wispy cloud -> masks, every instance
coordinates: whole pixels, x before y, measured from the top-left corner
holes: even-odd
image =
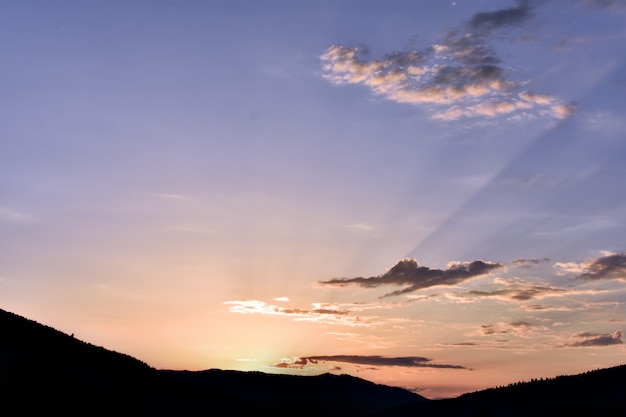
[[[500,115],[533,116],[540,114],[558,118],[566,118],[575,108],[548,94],[540,94],[524,89],[524,83],[512,79],[489,43],[492,32],[521,25],[532,17],[532,5],[528,2],[520,2],[517,6],[490,12],[477,13],[467,22],[456,29],[448,32],[440,42],[421,49],[392,53],[381,59],[371,58],[368,49],[341,45],[332,45],[321,56],[325,78],[337,85],[348,84],[359,84],[370,88],[375,94],[399,103],[431,106],[434,119],[451,120],[469,117],[495,117]]]
[[[512,262],[513,265],[520,268],[530,268],[532,267],[549,261],[549,258],[543,258],[539,259],[517,259],[513,261]]]
[[[623,333],[621,330],[617,330],[612,334],[602,333],[582,332],[572,335],[569,342],[560,345],[560,347],[590,347],[607,346],[619,344],[623,344]]]
[[[243,301],[228,301],[223,304],[232,306],[228,310],[236,313],[251,314],[256,313],[276,315],[301,315],[320,314],[343,315],[348,314],[348,311],[338,308],[337,306],[326,303],[313,303],[313,309],[287,308],[269,304],[258,300],[247,300]]]
[[[271,304],[258,300],[241,300],[237,301],[228,301],[223,303],[230,306],[229,311],[234,313],[247,314],[256,314],[282,316],[289,317],[297,321],[311,321],[320,322],[328,324],[340,324],[348,326],[370,326],[382,323],[376,316],[365,316],[358,314],[352,314],[367,310],[385,308],[390,308],[390,306],[382,303],[375,303],[371,304],[361,303],[348,303],[344,304],[322,303],[312,303],[312,308],[308,309],[283,307]],[[281,296],[281,302],[286,300]]]
[[[592,7],[604,9],[605,8],[626,10],[626,0],[583,0],[584,3],[589,6]]]
[[[510,301],[527,301],[533,299],[540,299],[552,296],[562,296],[569,292],[568,290],[552,286],[527,283],[515,283],[513,285],[495,290],[489,291],[473,290],[458,294],[463,297],[482,298],[495,298]]]
[[[561,306],[539,304],[533,304],[531,305],[522,306],[521,309],[522,310],[530,312],[552,312],[556,311],[565,312],[574,310],[571,307],[559,305]]]
[[[504,322],[493,324],[489,324],[481,325],[476,333],[471,334],[477,334],[481,336],[504,335],[504,334],[523,338],[529,338],[535,336],[539,333],[545,332],[548,328],[523,320],[511,322]]]
[[[330,356],[312,356],[296,358],[290,360],[286,359],[275,365],[275,367],[284,368],[297,368],[301,369],[310,364],[316,365],[321,362],[334,362],[347,363],[359,365],[378,366],[422,367],[433,368],[464,369],[468,368],[458,365],[441,364],[431,363],[432,359],[428,358],[415,356],[393,357],[387,357],[375,355],[332,355]]]
[[[457,346],[455,347],[479,346],[479,344],[475,342],[459,342],[455,343],[441,343],[440,346]]]
[[[381,275],[372,277],[338,278],[319,282],[319,285],[339,287],[350,285],[356,285],[366,288],[373,288],[385,285],[407,285],[402,289],[387,294],[382,297],[402,295],[437,285],[454,285],[469,279],[486,274],[493,270],[504,267],[503,264],[487,262],[480,260],[469,262],[451,262],[446,270],[433,269],[419,265],[415,259],[405,258],[392,267],[389,271]]]

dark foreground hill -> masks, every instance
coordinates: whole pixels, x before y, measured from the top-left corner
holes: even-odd
[[[339,415],[343,416],[486,417],[548,416],[552,417],[579,416],[609,417],[625,415],[623,400],[623,383],[626,379],[626,365],[547,380],[535,380],[463,395],[454,399],[430,400],[405,390],[376,384],[346,375],[293,376],[248,372],[213,370],[195,372],[157,370],[132,357],[83,342],[52,328],[0,309],[0,416],[77,415],[102,416],[119,415],[148,416],[220,416],[224,415],[287,416]]]
[[[211,370],[198,372],[157,370],[129,356],[89,344],[49,327],[0,309],[0,416],[72,415],[107,416],[113,415],[154,416],[211,416],[234,415],[275,416],[310,416],[324,414],[350,416],[362,416],[412,402],[426,402],[425,398],[403,389],[379,385],[351,376],[326,374],[314,377],[279,375],[251,372]]]

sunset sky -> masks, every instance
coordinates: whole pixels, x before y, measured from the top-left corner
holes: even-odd
[[[1,74],[0,127],[0,307],[56,328],[91,343],[134,356],[159,369],[233,369],[296,374],[345,373],[438,398],[533,378],[570,374],[626,363],[626,20],[625,0],[457,1],[424,0],[74,1],[4,1],[0,16]]]

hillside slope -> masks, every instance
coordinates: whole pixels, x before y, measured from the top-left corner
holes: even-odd
[[[360,416],[416,401],[423,402],[427,400],[406,390],[379,385],[355,377],[325,374],[315,377],[304,377],[247,372],[213,370],[197,372],[157,370],[132,357],[89,344],[49,327],[0,309],[0,416],[53,414],[51,415],[81,415],[188,416],[253,414],[257,416],[317,415],[324,413]]]

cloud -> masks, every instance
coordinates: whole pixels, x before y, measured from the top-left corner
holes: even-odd
[[[245,301],[233,301],[223,302],[227,305],[232,305],[229,309],[231,312],[248,314],[257,313],[279,315],[301,315],[320,314],[343,315],[348,314],[348,311],[341,309],[334,305],[326,303],[313,303],[314,308],[309,310],[297,308],[288,308],[271,305],[259,300],[247,300]]]
[[[533,284],[527,284],[523,285],[518,285],[512,288],[504,288],[492,291],[484,291],[474,290],[461,294],[462,295],[473,297],[481,297],[496,298],[514,301],[526,301],[537,298],[541,299],[550,296],[560,296],[569,291],[564,289],[556,287]]]
[[[585,289],[563,288],[547,284],[535,283],[526,282],[520,279],[511,279],[497,278],[492,281],[501,287],[488,290],[471,290],[463,292],[447,294],[449,297],[462,299],[473,301],[484,298],[493,298],[504,301],[526,302],[532,300],[541,300],[547,298],[563,298],[575,295],[595,295],[607,291],[600,289]],[[544,306],[536,304],[532,306],[519,307],[525,309],[530,310],[534,309],[538,310],[542,309],[555,311],[561,308]]]
[[[489,325],[481,325],[478,333],[484,336],[491,335],[498,333],[506,333],[502,331],[496,331],[495,326],[491,324],[487,324]]]
[[[331,324],[340,324],[350,326],[357,326],[361,327],[370,326],[382,323],[376,316],[370,316],[354,315],[351,313],[358,313],[367,310],[385,308],[390,308],[393,306],[388,303],[347,303],[343,304],[323,303],[312,303],[312,308],[308,309],[283,307],[266,303],[266,302],[258,300],[237,300],[224,302],[225,305],[229,305],[229,311],[233,313],[248,314],[258,314],[290,317],[297,321],[310,321]],[[282,299],[279,301],[286,301]]]
[[[547,258],[543,258],[539,259],[517,259],[513,261],[512,262],[513,265],[518,267],[521,268],[529,268],[533,266],[539,265],[541,263],[547,262],[550,260]]]
[[[409,285],[404,288],[385,295],[383,297],[400,295],[439,285],[454,285],[469,279],[486,274],[493,270],[504,267],[498,263],[486,262],[479,260],[471,262],[454,262],[449,264],[447,270],[433,269],[419,265],[415,259],[406,258],[394,265],[387,273],[375,277],[337,278],[318,283],[325,286],[342,287],[348,285],[357,285],[366,288],[374,288],[383,285]]]
[[[593,7],[602,9],[609,8],[626,10],[626,0],[583,0],[586,5]]]
[[[588,260],[583,266],[583,273],[579,275],[579,279],[590,280],[615,279],[615,280],[626,281],[626,253],[613,253],[596,259]]]
[[[479,344],[475,342],[459,342],[457,343],[442,343],[439,345],[444,346],[478,346]]]
[[[538,333],[546,330],[545,326],[539,326],[532,323],[520,320],[514,322],[491,324],[481,325],[475,334],[482,336],[502,335],[504,334],[516,336],[522,338],[529,338],[534,336]]]
[[[468,368],[458,365],[437,364],[431,363],[432,359],[423,357],[412,356],[400,357],[386,357],[375,355],[332,355],[330,356],[312,356],[296,358],[291,360],[284,359],[280,363],[275,365],[275,367],[284,368],[297,368],[301,369],[310,364],[316,365],[320,362],[334,362],[349,363],[358,365],[381,366],[419,367],[436,368],[461,369],[467,369]]]
[[[623,332],[620,330],[616,330],[613,334],[599,333],[583,332],[577,333],[571,336],[572,341],[571,341],[560,346],[561,347],[591,347],[606,346],[618,344],[623,344]]]
[[[626,281],[626,252],[618,253],[606,252],[603,256],[596,258],[592,258],[579,263],[575,262],[558,262],[553,266],[559,270],[557,274],[562,275],[566,273],[572,273],[577,274],[577,278],[588,281],[607,280],[613,280]]]
[[[556,306],[540,304],[534,304],[521,307],[521,309],[530,312],[549,312],[558,311],[563,312],[572,311],[572,308],[565,306]]]
[[[417,105],[431,105],[434,112],[433,118],[441,120],[453,120],[470,117],[493,117],[531,111],[536,108],[542,114],[557,118],[565,118],[573,112],[574,108],[549,95],[522,91],[522,83],[511,80],[496,53],[490,46],[488,36],[495,30],[522,24],[532,17],[531,6],[525,1],[516,6],[491,12],[477,13],[464,25],[447,33],[440,42],[422,49],[392,53],[381,59],[371,58],[367,48],[348,47],[343,45],[332,45],[321,56],[325,78],[337,85],[350,84],[359,84],[370,88],[373,93],[395,102]]]
[[[517,6],[512,7],[491,12],[480,12],[474,15],[469,22],[469,26],[474,29],[479,31],[486,32],[503,27],[519,25],[532,17],[531,6],[528,1],[520,1]]]

